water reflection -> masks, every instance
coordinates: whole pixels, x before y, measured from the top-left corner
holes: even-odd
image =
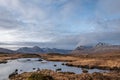
[[[0,70],[1,68],[0,73],[0,80],[8,80],[9,73],[10,75],[13,71],[14,72],[17,68],[18,70],[19,75],[20,73],[27,72],[36,71],[38,69],[50,69],[55,71],[57,69],[61,69],[61,71],[66,72],[73,72],[78,74],[83,72],[82,71],[81,68],[74,67],[70,67],[63,65],[62,66],[63,62],[56,62],[41,60],[38,59],[40,58],[22,58],[20,59],[12,60],[8,60],[8,63],[4,64],[0,64]],[[88,71],[91,73],[94,72],[99,72],[104,70],[93,69]]]

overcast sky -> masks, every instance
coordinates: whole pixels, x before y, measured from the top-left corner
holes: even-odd
[[[120,0],[0,0],[0,47],[14,48],[18,47],[29,46],[35,46],[46,47],[55,48],[72,49],[79,45],[88,45],[95,44],[98,42],[103,42],[113,44],[120,44]]]

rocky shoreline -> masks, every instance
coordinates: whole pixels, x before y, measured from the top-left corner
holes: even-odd
[[[45,75],[43,76],[48,76],[53,79],[44,79],[47,80],[120,80],[120,73],[115,74],[117,73],[116,72],[112,72],[106,73],[108,72],[104,73],[96,72],[92,73],[84,72],[81,74],[76,74],[68,72],[58,72],[50,70],[38,70],[40,71],[32,72],[27,72],[20,74],[15,75],[10,77],[10,80],[39,80],[43,80],[41,79],[40,79],[42,77],[39,77],[39,79],[38,79],[37,78],[38,76]],[[30,79],[32,74],[35,74],[33,78],[32,76],[32,79]],[[36,75],[37,77],[35,77]]]
[[[106,66],[99,66],[91,65],[93,66],[89,65],[79,65],[81,64],[75,65],[70,63],[66,63],[65,65],[73,67],[77,67],[89,69],[96,69],[107,70],[111,70],[120,71],[120,67],[111,67],[113,68]]]
[[[0,53],[0,64],[3,63],[7,63],[7,60],[11,60],[21,58],[40,58],[41,56],[37,54],[10,54],[4,53]]]
[[[0,64],[4,64],[7,63],[7,60],[2,60],[1,59]]]

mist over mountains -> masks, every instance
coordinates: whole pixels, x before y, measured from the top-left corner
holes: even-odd
[[[94,54],[107,53],[115,53],[113,52],[117,53],[115,52],[120,52],[120,45],[112,45],[100,42],[99,43],[93,46],[79,46],[74,50],[70,53],[74,54],[78,54],[76,55],[83,54],[89,54],[96,53]]]

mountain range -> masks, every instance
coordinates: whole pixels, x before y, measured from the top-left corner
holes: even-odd
[[[120,45],[110,45],[105,43],[99,42],[97,45],[93,46],[78,46],[78,47],[70,53],[78,55],[81,54],[95,54],[93,53],[98,54],[103,53],[101,54],[108,53],[114,53],[119,52],[120,54]]]
[[[31,48],[25,47],[20,48],[16,51],[18,52],[25,53],[70,53],[72,51],[70,50],[60,49],[54,48],[50,49],[52,48],[41,48],[37,46],[35,46]]]
[[[102,54],[106,53],[104,54],[109,53],[120,53],[120,45],[112,45],[100,42],[98,44],[91,46],[79,46],[73,50],[67,50],[63,49],[51,48],[53,49],[49,48],[41,48],[37,46],[31,47],[24,47],[20,48],[17,50],[15,50],[15,51],[3,48],[0,48],[0,52],[7,53],[59,53],[66,54],[70,53],[75,55],[86,54],[99,54],[102,53]]]
[[[15,51],[3,48],[0,48],[0,52],[7,53],[59,53],[66,54],[71,52],[73,50],[67,50],[63,49],[51,48],[53,49],[49,48],[41,48],[37,46],[33,46],[35,47],[23,47],[16,50]]]

